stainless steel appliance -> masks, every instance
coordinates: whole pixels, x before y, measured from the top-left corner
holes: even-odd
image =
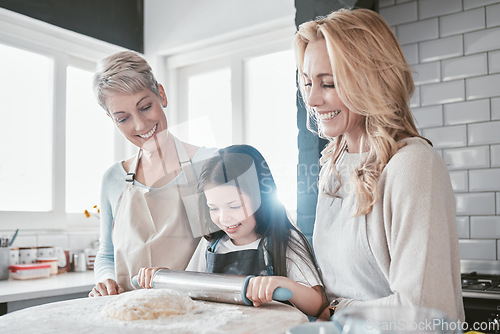
[[[500,264],[496,261],[477,261],[461,260],[461,271],[462,287],[464,306],[467,325],[467,330],[474,330],[485,333],[491,333],[500,334]]]

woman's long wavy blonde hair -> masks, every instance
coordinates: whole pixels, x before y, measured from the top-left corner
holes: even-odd
[[[305,50],[309,42],[325,39],[334,79],[334,83],[339,97],[349,110],[360,114],[365,117],[363,123],[365,135],[362,141],[364,150],[368,150],[366,157],[355,170],[354,185],[358,200],[357,216],[369,213],[377,199],[378,190],[377,185],[382,171],[394,154],[406,144],[399,140],[408,137],[421,137],[416,128],[409,106],[410,99],[414,90],[414,85],[411,71],[394,33],[381,16],[374,11],[363,9],[342,9],[326,16],[301,24],[294,40],[294,46],[301,90],[309,114],[307,125],[312,132],[311,120],[317,123],[319,136],[328,140],[328,144],[321,153],[320,165],[326,168],[321,174],[318,187],[329,196],[334,196],[340,187],[341,182],[336,163],[348,146],[344,135],[332,138],[324,134],[313,110],[307,104],[304,88],[303,66]],[[340,183],[336,188],[332,189],[330,177],[333,173]]]

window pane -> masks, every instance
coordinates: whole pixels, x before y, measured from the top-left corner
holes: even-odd
[[[114,125],[105,112],[97,103],[92,90],[92,72],[73,67],[68,67],[67,74],[67,103],[66,126],[66,212],[82,212],[86,209],[91,209],[93,205],[99,204],[100,191],[102,176],[105,170],[110,167],[114,160]]]
[[[244,68],[245,104],[244,108],[245,132],[245,142],[259,149],[266,159],[276,181],[280,198],[288,210],[296,210],[296,174],[298,159],[297,134],[296,97],[295,68],[294,57],[292,51],[284,51],[250,59],[245,62]]]
[[[189,142],[195,145],[204,146],[212,146],[223,147],[231,144],[232,134],[231,78],[230,69],[224,69],[192,76],[188,80],[189,130]]]
[[[2,94],[0,101],[0,115],[3,126],[0,135],[0,205],[0,211],[51,211],[53,206],[52,202],[53,184],[52,170],[53,160],[53,73],[54,63],[52,59],[42,55],[0,44],[0,52],[2,59],[0,63],[0,90]]]

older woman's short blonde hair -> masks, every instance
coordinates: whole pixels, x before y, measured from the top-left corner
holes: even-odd
[[[145,89],[149,89],[155,94],[161,97],[159,91],[159,86],[150,66],[144,58],[135,52],[131,51],[122,51],[102,59],[98,66],[98,69],[94,75],[93,82],[93,86],[96,97],[101,107],[109,113],[106,104],[106,100],[108,96],[114,93],[124,93],[133,94]]]
[[[368,149],[367,157],[355,172],[355,188],[358,195],[359,203],[357,214],[367,214],[377,199],[377,183],[383,169],[393,155],[405,144],[399,140],[405,137],[419,137],[409,105],[414,89],[412,73],[394,33],[381,16],[374,11],[363,9],[342,9],[316,20],[307,22],[301,25],[295,37],[294,46],[299,77],[303,98],[307,99],[304,89],[303,66],[305,51],[310,42],[324,39],[332,68],[335,87],[341,101],[352,111],[364,116],[364,130],[366,134],[363,139],[364,150]],[[319,135],[331,141],[322,152],[321,165],[328,163],[322,174],[319,184],[321,190],[334,197],[340,186],[332,190],[329,181],[333,172],[341,182],[335,163],[348,146],[343,134],[335,138],[331,138],[325,135],[318,124]],[[313,109],[308,108],[308,126],[311,130],[311,120],[318,123]]]

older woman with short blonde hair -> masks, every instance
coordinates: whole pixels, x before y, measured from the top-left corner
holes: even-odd
[[[200,235],[196,233],[197,223],[192,217],[197,215],[196,205],[190,205],[188,187],[196,187],[200,166],[195,170],[195,164],[211,157],[215,149],[194,146],[181,141],[170,133],[164,109],[167,105],[167,98],[163,86],[157,82],[150,66],[142,56],[132,51],[121,51],[102,60],[94,76],[94,89],[98,102],[125,138],[139,149],[137,154],[129,159],[117,162],[106,171],[103,177],[101,197],[101,224],[100,247],[95,262],[96,285],[88,295],[92,297],[117,294],[133,289],[132,278],[140,271],[139,282],[151,281],[153,272],[143,268],[166,267],[179,270],[185,269],[198,243]]]

